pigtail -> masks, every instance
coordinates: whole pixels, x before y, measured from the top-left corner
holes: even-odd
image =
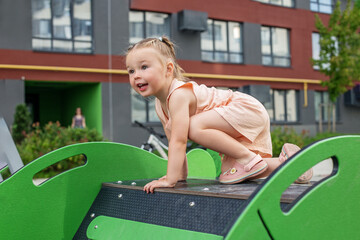
[[[169,58],[173,61],[174,67],[174,77],[181,81],[188,81],[190,80],[186,77],[184,75],[185,72],[181,66],[177,63],[176,58],[175,49],[175,45],[170,39],[165,36],[161,36],[163,37],[155,38],[150,38],[144,39],[139,42],[135,44],[130,46],[127,51],[127,55],[134,49],[144,47],[153,47],[159,50],[161,53],[165,58]]]
[[[176,59],[175,48],[175,44],[169,40],[166,36],[164,36],[159,38],[159,40],[162,42],[169,48],[174,65],[174,77],[181,81],[188,81],[190,80],[186,77],[184,75],[185,72],[181,66],[177,63]]]

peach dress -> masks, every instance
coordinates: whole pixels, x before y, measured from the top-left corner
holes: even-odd
[[[230,125],[236,129],[239,135],[236,139],[250,150],[258,154],[264,158],[272,157],[272,147],[270,131],[270,121],[269,116],[265,108],[258,100],[251,96],[243,93],[230,90],[223,90],[212,87],[210,88],[204,85],[199,85],[195,82],[191,81],[187,82],[180,81],[175,79],[172,84],[167,99],[167,105],[171,95],[176,89],[185,87],[193,90],[197,100],[196,114],[210,110],[214,110],[220,114]],[[169,118],[162,108],[160,101],[156,98],[155,106],[157,114],[161,121],[169,132],[171,132],[171,117]]]

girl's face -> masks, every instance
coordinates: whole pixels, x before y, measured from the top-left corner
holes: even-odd
[[[127,56],[126,60],[126,64],[129,75],[130,83],[133,89],[138,93],[144,97],[153,96],[159,97],[168,93],[163,92],[168,90],[168,84],[166,70],[166,65],[161,61],[162,57],[156,49],[149,47],[145,48],[141,48],[132,50]]]

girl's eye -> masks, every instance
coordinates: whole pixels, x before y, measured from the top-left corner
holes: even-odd
[[[133,74],[134,72],[134,70],[129,70],[128,72],[129,74]]]
[[[143,70],[145,70],[149,67],[147,65],[143,65],[141,68]]]

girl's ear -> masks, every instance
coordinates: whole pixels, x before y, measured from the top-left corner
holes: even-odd
[[[170,60],[169,60],[166,65],[166,75],[169,76],[173,76],[174,69],[174,65],[172,61]]]

